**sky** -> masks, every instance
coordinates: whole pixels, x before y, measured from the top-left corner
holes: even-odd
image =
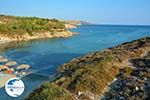
[[[108,24],[137,25],[150,25],[150,0],[0,0],[0,14],[12,15],[19,16],[32,16],[48,18],[55,18],[63,20],[81,20],[86,21],[97,24]]]

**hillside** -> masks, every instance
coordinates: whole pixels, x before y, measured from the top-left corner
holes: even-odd
[[[142,58],[149,55],[150,49],[150,37],[147,37],[130,42],[122,44],[113,48],[106,49],[106,50],[102,52],[100,51],[88,54],[82,57],[81,57],[74,59],[67,63],[61,66],[60,67],[59,71],[60,73],[56,79],[51,82],[47,83],[46,83],[39,88],[33,91],[26,99],[27,100],[39,100],[43,99],[48,100],[99,100],[100,98],[104,98],[107,100],[109,100],[114,97],[123,98],[123,97],[129,99],[128,96],[124,95],[121,97],[123,95],[115,94],[111,95],[111,92],[109,92],[109,86],[117,77],[120,73],[121,69],[125,70],[123,74],[127,75],[124,79],[123,77],[122,80],[126,80],[126,77],[130,76],[133,71],[134,73],[133,67],[135,67],[135,65],[132,66],[131,61],[138,58],[143,59],[149,59],[147,58]],[[146,90],[142,90],[145,91],[141,93],[145,93],[143,98],[146,99],[148,98],[148,94],[147,94]],[[146,66],[150,62],[146,62],[147,64],[142,66],[144,67],[143,68],[148,68],[144,66]],[[137,63],[137,68],[141,67]],[[137,83],[133,81],[133,83],[131,84]],[[146,75],[150,75],[149,73]],[[138,95],[140,99],[140,97],[138,94],[137,97]],[[150,76],[145,76],[148,77]],[[148,81],[143,81],[146,82]]]
[[[74,33],[69,32],[65,26],[65,23],[60,21],[56,19],[48,19],[33,17],[22,17],[10,16],[0,15],[0,40],[2,41],[19,40],[27,40],[39,38],[46,38],[61,37],[65,37],[72,36]]]
[[[76,28],[81,25],[91,25],[91,23],[85,21],[75,20],[65,20],[67,21],[62,21],[64,22],[66,27],[69,28]]]

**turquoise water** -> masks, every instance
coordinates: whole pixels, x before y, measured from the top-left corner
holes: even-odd
[[[1,52],[1,55],[3,55],[9,59],[14,60],[21,64],[22,63],[26,63],[30,65],[33,72],[36,71],[36,73],[31,74],[27,76],[22,79],[24,82],[26,87],[25,90],[24,94],[17,98],[12,98],[8,96],[5,92],[4,88],[0,88],[0,99],[3,100],[14,100],[18,99],[19,100],[25,97],[34,89],[38,87],[44,82],[48,80],[49,80],[49,76],[56,75],[58,66],[72,59],[72,58],[81,56],[94,51],[103,50],[106,48],[115,46],[121,43],[137,39],[142,37],[149,36],[150,36],[150,26],[128,26],[98,25],[83,25],[76,29],[71,30],[71,31],[78,32],[80,34],[69,38],[53,39],[40,40],[36,40],[28,42],[21,42],[17,43],[17,42],[5,45],[4,45],[0,48]]]

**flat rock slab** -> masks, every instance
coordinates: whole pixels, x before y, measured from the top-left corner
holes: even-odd
[[[15,78],[16,76],[12,74],[1,74],[0,72],[0,88],[5,86],[5,83],[11,78]]]
[[[17,62],[13,61],[10,61],[6,63],[6,66],[11,66],[9,67],[17,65]]]
[[[18,71],[20,69],[27,69],[31,67],[27,64],[22,64],[18,66],[17,67]]]
[[[0,63],[3,63],[8,61],[8,59],[4,58],[0,58]]]

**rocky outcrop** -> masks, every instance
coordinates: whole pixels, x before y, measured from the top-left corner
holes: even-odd
[[[69,21],[64,21],[65,25],[65,26],[67,29],[71,29],[76,28],[81,25],[89,25],[90,23],[82,21],[76,20],[67,20]]]
[[[146,56],[138,58],[131,59],[130,62],[131,62],[133,66],[132,67],[130,66],[120,69],[120,71],[116,78],[117,78],[117,80],[110,84],[108,91],[106,92],[105,93],[102,99],[105,100],[115,99],[116,100],[148,100],[150,99],[150,51]]]
[[[75,35],[75,33],[69,31],[65,26],[65,22],[60,21],[56,19],[36,18],[38,17],[22,17],[12,16],[0,15],[0,43],[3,42],[21,41],[23,40],[27,41],[28,40],[44,38],[64,38],[69,37]],[[74,23],[76,23],[75,21]]]
[[[6,63],[6,66],[11,66],[9,67],[17,65],[17,62],[15,61],[10,61]]]
[[[8,60],[9,59],[2,57],[4,56],[0,56],[0,63],[7,62]]]
[[[67,31],[58,32],[60,31],[56,32],[58,31],[54,32],[41,32],[43,33],[39,32],[41,33],[37,32],[33,32],[33,35],[31,36],[28,34],[27,33],[22,35],[16,35],[12,36],[6,35],[0,35],[0,42],[5,42],[3,43],[7,42],[20,41],[25,41],[37,39],[53,38],[66,38],[77,34],[78,33]]]
[[[71,95],[78,100],[98,100],[100,99],[102,94],[105,93],[108,88],[108,86],[112,83],[117,80],[116,76],[120,73],[120,69],[128,67],[128,66],[132,64],[128,61],[145,56],[150,50],[150,37],[147,37],[130,42],[121,44],[121,45],[111,48],[108,49],[102,52],[96,52],[85,55],[85,56],[74,59],[67,63],[61,66],[60,67],[59,72],[60,72],[57,78],[48,84],[54,84],[61,88],[62,88],[68,91],[69,95]],[[43,96],[49,95],[48,93],[44,94],[43,95],[44,89],[40,88],[40,90],[36,91],[35,89],[35,92],[30,94],[30,96],[26,99],[31,100],[33,99],[31,98],[39,98],[37,97],[45,95]],[[127,80],[129,84],[128,85],[132,84],[136,84],[136,81],[132,81],[132,77],[128,78]],[[129,72],[127,74],[133,73],[132,72],[132,70],[128,69],[125,70]],[[137,84],[137,87],[132,87],[136,89],[134,90],[139,90],[139,86]],[[124,99],[121,95],[119,99]],[[140,73],[142,71],[140,69],[139,71]],[[129,83],[131,79],[132,83]],[[145,75],[149,75],[148,73]],[[121,79],[125,79],[127,78],[123,78]],[[38,96],[36,94],[37,91]],[[146,73],[144,72],[142,72],[142,73]]]
[[[78,28],[77,27],[76,25],[69,24],[65,24],[65,27],[68,29]]]
[[[17,70],[22,69],[29,69],[31,67],[27,64],[22,64],[16,67]]]
[[[20,64],[20,65],[16,63],[18,62],[14,61],[11,61],[6,58],[2,56],[0,56],[0,77],[2,81],[4,78],[5,82],[4,80],[0,85],[0,87],[3,87],[4,86],[6,81],[11,77],[13,76],[14,78],[14,76],[17,77],[22,77],[28,74],[29,72],[29,70],[27,70],[31,67],[27,64]]]

